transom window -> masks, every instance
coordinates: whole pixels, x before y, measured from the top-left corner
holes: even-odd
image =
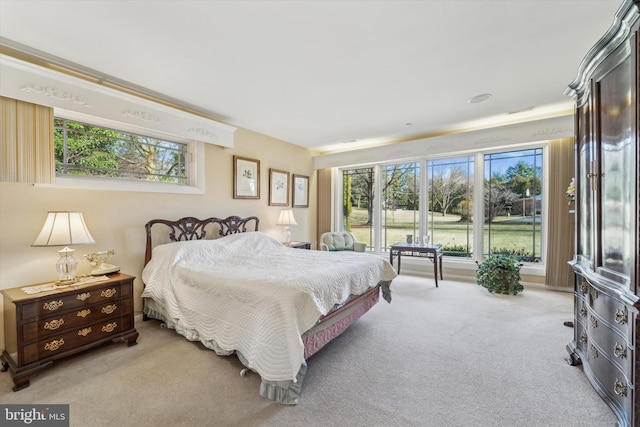
[[[164,140],[56,117],[54,121],[55,130],[54,139],[57,176],[76,176],[110,178],[157,182],[182,185],[189,183],[188,157],[188,145],[184,143]]]

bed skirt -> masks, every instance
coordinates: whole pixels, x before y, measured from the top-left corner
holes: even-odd
[[[267,381],[263,379],[260,386],[260,395],[267,399],[284,404],[297,404],[300,400],[302,383],[307,369],[306,360],[339,335],[378,302],[381,288],[383,297],[387,302],[391,302],[390,281],[383,281],[363,294],[352,298],[326,315],[319,319],[318,323],[311,328],[302,335],[304,347],[304,358],[295,380],[283,381]],[[242,364],[248,367],[248,363],[245,357],[238,351],[223,350],[214,340],[201,339],[197,331],[183,327],[177,319],[172,319],[166,315],[163,307],[150,298],[144,298],[143,311],[147,317],[157,319],[163,322],[167,328],[172,329],[190,341],[197,341],[221,356],[228,356],[235,353]]]

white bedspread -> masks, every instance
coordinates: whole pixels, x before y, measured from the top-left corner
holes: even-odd
[[[302,363],[304,351],[301,335],[313,325],[336,304],[344,302],[351,294],[359,295],[382,280],[391,280],[396,277],[395,271],[387,261],[375,255],[345,251],[339,252],[312,251],[288,248],[260,231],[229,235],[219,239],[170,243],[154,248],[151,260],[144,269],[142,276],[145,286],[142,296],[152,298],[164,307],[168,315],[186,328],[196,330],[202,339],[213,340],[225,351],[239,351],[249,361],[249,367],[259,373],[264,381],[294,381]]]

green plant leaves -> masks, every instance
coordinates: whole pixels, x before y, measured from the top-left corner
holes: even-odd
[[[485,287],[491,293],[509,294],[516,295],[525,289],[520,283],[520,269],[522,266],[514,257],[501,255],[492,255],[484,260],[481,264],[478,264],[478,269],[476,275],[478,285]]]

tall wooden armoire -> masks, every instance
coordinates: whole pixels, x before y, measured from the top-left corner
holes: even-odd
[[[575,291],[574,340],[567,346],[572,364],[582,364],[589,381],[615,413],[621,426],[640,426],[640,267],[640,212],[639,195],[640,114],[639,101],[640,38],[639,29],[640,0],[625,0],[616,14],[613,25],[607,33],[589,52],[579,67],[578,76],[566,91],[576,99],[576,255],[570,263],[576,273]],[[586,1],[581,7],[589,7]]]

